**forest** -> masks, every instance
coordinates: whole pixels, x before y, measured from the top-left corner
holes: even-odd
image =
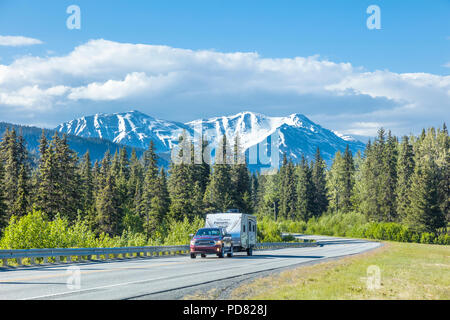
[[[373,141],[369,141],[363,153],[352,154],[348,148],[343,152],[337,152],[330,167],[325,164],[318,148],[314,160],[308,162],[304,156],[297,164],[285,155],[279,169],[268,174],[249,171],[237,136],[233,142],[223,136],[216,151],[215,164],[197,157],[193,142],[185,135],[180,136],[177,162],[172,160],[167,171],[159,165],[153,142],[139,159],[134,149],[129,155],[125,146],[113,154],[107,151],[101,161],[92,162],[89,152],[80,156],[68,147],[67,136],[56,134],[49,140],[43,132],[39,145],[38,161],[32,162],[24,138],[14,128],[6,130],[0,144],[0,248],[13,249],[56,247],[90,247],[171,244],[187,244],[190,234],[203,225],[205,214],[235,208],[258,217],[258,241],[293,241],[288,237],[283,239],[281,232],[320,234],[423,243],[450,244],[449,228],[450,164],[448,131],[445,124],[440,128],[424,129],[419,136],[404,136],[399,138],[381,128]],[[206,142],[202,139],[196,145],[206,148]]]

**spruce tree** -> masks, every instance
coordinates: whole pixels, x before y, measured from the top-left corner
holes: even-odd
[[[295,171],[295,167],[292,161],[288,161],[286,164],[287,159],[286,158],[283,160],[283,164],[280,179],[281,179],[280,194],[280,217],[287,219],[291,219],[295,220],[297,217],[296,207],[297,203],[297,177]]]
[[[137,212],[141,202],[142,198],[142,192],[143,192],[142,188],[144,177],[144,171],[142,163],[138,159],[135,148],[134,150],[133,148],[130,160],[130,166],[128,183],[127,188],[128,193],[127,196],[128,203],[128,207],[132,208],[132,210],[135,214]]]
[[[52,143],[45,148],[45,153],[41,155],[40,161],[37,193],[35,203],[36,207],[41,210],[51,219],[55,217],[58,212],[59,206],[59,194],[61,187],[61,182],[57,173],[57,162],[53,145]]]
[[[238,134],[235,139],[233,154],[233,163],[231,167],[231,179],[234,193],[233,196],[233,202],[232,206],[238,209],[242,212],[250,213],[253,211],[251,199],[251,186],[250,173],[247,167],[245,156],[244,152],[242,150],[239,139]]]
[[[411,179],[411,191],[409,195],[410,206],[407,212],[407,216],[404,220],[411,229],[420,232],[437,232],[437,230],[446,226],[445,216],[441,209],[439,201],[439,190],[438,192],[439,180],[438,169],[436,163],[429,159],[421,159],[420,161],[416,161],[415,169]]]
[[[296,212],[298,213],[298,217],[305,221],[307,221],[316,213],[314,200],[315,192],[315,187],[312,178],[312,171],[303,155],[300,164],[296,167],[297,177],[297,197]]]
[[[312,181],[314,185],[314,209],[313,213],[315,216],[319,216],[326,211],[328,207],[328,203],[326,181],[326,162],[322,159],[319,148],[317,148],[315,156],[315,160],[312,169]]]
[[[23,216],[27,214],[30,205],[29,202],[29,189],[30,187],[28,174],[24,164],[21,164],[20,167],[17,188],[17,197],[14,203],[13,211],[16,216]]]
[[[351,201],[353,196],[354,186],[354,178],[355,168],[352,154],[350,150],[348,144],[344,153],[343,162],[343,170],[341,179],[342,181],[341,207],[344,212],[349,212],[352,208],[352,203]]]
[[[388,182],[387,175],[390,175],[388,166],[388,163],[393,163],[391,158],[387,155],[391,153],[386,151],[386,136],[384,128],[380,128],[378,131],[378,135],[374,142],[366,145],[364,162],[361,169],[361,174],[362,178],[361,185],[360,210],[372,221],[383,221],[390,216],[390,209],[393,202],[387,203],[385,202],[391,191],[387,192],[385,189]],[[391,159],[388,161],[385,159]]]
[[[44,153],[41,157],[39,166],[38,189],[38,195],[36,198],[36,206],[48,215],[51,220],[58,214],[72,222],[76,219],[78,214],[83,208],[83,202],[80,196],[82,193],[82,184],[80,178],[78,164],[78,158],[74,151],[69,148],[66,134],[61,139],[56,132],[49,145],[44,148],[44,144],[41,146]]]
[[[67,140],[67,136],[65,133],[61,139],[57,138],[57,133],[53,142],[55,147],[56,169],[56,176],[58,176],[60,188],[57,193],[58,195],[58,205],[57,212],[70,221],[75,221],[79,212],[82,208],[83,203],[80,200],[81,187],[80,178],[77,165],[78,163],[78,156],[74,151],[70,149]]]
[[[122,218],[120,210],[119,195],[116,186],[114,172],[111,167],[105,178],[104,184],[96,198],[96,224],[98,233],[105,233],[111,236],[115,236],[120,235],[122,227],[121,222],[122,222]]]
[[[226,136],[224,135],[216,151],[215,163],[214,163],[211,177],[204,196],[205,210],[208,212],[222,212],[230,208],[233,204],[235,195],[232,184],[230,160],[227,160],[231,157]]]
[[[28,157],[28,153],[25,146],[25,142],[22,136],[17,136],[14,127],[11,131],[7,129],[0,145],[0,159],[3,163],[3,182],[2,180],[4,202],[6,214],[5,219],[9,220],[12,215],[21,215],[25,214],[28,206],[28,191],[30,183],[30,170]]]
[[[440,181],[438,189],[439,191],[439,199],[441,210],[446,217],[447,226],[450,224],[450,139],[447,128],[444,122],[442,130],[439,130],[437,137],[438,157],[437,161],[439,166],[439,179]]]
[[[397,172],[398,150],[398,142],[396,138],[392,136],[391,132],[389,130],[382,156],[383,157],[382,170],[383,173],[380,177],[380,186],[381,196],[380,202],[382,212],[384,216],[383,220],[391,222],[396,220],[397,216],[396,194],[397,180]]]
[[[409,194],[411,182],[411,177],[414,172],[414,156],[412,144],[410,142],[408,136],[404,136],[401,143],[399,147],[399,151],[397,165],[397,174],[398,176],[396,190],[396,201],[397,199],[396,207],[398,216],[402,222],[405,219],[410,206],[409,198]]]
[[[259,189],[259,177],[257,173],[253,173],[252,175],[251,173],[250,187],[251,185],[251,205],[254,213],[256,211],[259,206],[260,200],[259,194],[260,196]]]
[[[330,208],[334,211],[342,210],[344,212],[348,212],[352,210],[353,206],[352,202],[354,189],[354,177],[355,169],[352,155],[347,145],[347,148],[342,156],[339,150],[335,156],[332,166],[327,176],[327,182],[328,196],[330,203]]]
[[[159,220],[157,212],[153,209],[153,202],[157,192],[158,182],[158,177],[157,156],[155,150],[153,141],[151,141],[148,149],[145,153],[144,158],[145,177],[144,178],[143,189],[141,203],[139,209],[139,213],[142,218],[144,222],[144,230],[149,238],[151,233],[155,228]]]
[[[79,169],[79,173],[81,185],[81,197],[82,217],[92,216],[92,212],[94,209],[94,205],[95,201],[94,196],[94,178],[91,160],[89,151],[87,151],[83,158]]]
[[[5,201],[5,190],[3,182],[4,176],[4,171],[3,160],[2,162],[0,158],[0,237],[2,233],[2,231],[7,224],[6,206]]]
[[[151,207],[151,212],[150,216],[152,217],[152,223],[149,223],[148,229],[155,230],[166,218],[169,211],[170,199],[167,185],[166,174],[162,167],[156,181],[155,194],[152,200]]]

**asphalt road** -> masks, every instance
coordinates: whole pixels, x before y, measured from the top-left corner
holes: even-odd
[[[214,256],[192,259],[188,256],[179,256],[106,261],[102,262],[82,263],[66,265],[52,265],[0,270],[0,299],[109,299],[136,299],[143,298],[150,299],[154,296],[191,288],[195,290],[198,285],[215,282],[235,277],[250,276],[258,273],[326,259],[346,256],[360,253],[379,247],[379,243],[366,241],[314,236],[304,236],[304,238],[314,238],[324,245],[320,247],[313,247],[256,251],[252,257],[248,257],[245,253],[238,253],[232,258],[226,258],[220,259]]]

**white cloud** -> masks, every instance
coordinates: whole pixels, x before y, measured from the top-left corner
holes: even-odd
[[[0,34],[0,46],[14,46],[12,47],[21,46],[26,46],[40,44],[44,43],[41,40],[22,36],[1,36]]]
[[[18,90],[6,93],[4,92],[0,92],[0,105],[2,104],[10,106],[17,106],[34,109],[38,108],[43,109],[51,109],[56,98],[64,95],[64,94],[70,89],[64,86],[57,86],[44,89],[39,88],[36,84],[33,86],[29,86],[23,87]]]
[[[68,96],[69,99],[74,100],[86,99],[100,101],[116,100],[128,97],[134,95],[138,95],[146,92],[147,94],[151,91],[156,92],[162,90],[165,86],[170,84],[171,79],[173,78],[174,74],[170,74],[161,76],[156,76],[148,77],[144,72],[134,72],[130,74],[127,74],[124,80],[109,80],[102,83],[98,82],[90,83],[89,85],[75,88],[73,88]]]
[[[450,77],[423,73],[395,73],[387,71],[366,72],[354,67],[349,63],[337,63],[322,59],[318,56],[277,59],[264,58],[253,52],[222,53],[210,50],[191,50],[152,45],[119,43],[100,39],[90,41],[77,47],[66,56],[36,57],[30,56],[17,59],[9,65],[0,65],[0,111],[3,106],[43,110],[42,117],[48,116],[56,122],[70,119],[57,117],[59,109],[75,108],[77,114],[84,112],[108,112],[120,105],[123,111],[136,107],[149,114],[179,120],[191,120],[200,116],[227,114],[244,109],[251,109],[276,115],[298,112],[313,116],[313,120],[342,133],[362,135],[370,134],[380,126],[391,126],[399,135],[408,130],[430,125],[438,125],[447,118],[450,107]]]

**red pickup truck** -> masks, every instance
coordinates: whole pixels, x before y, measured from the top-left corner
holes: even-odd
[[[208,254],[216,254],[219,258],[223,258],[226,252],[228,257],[233,257],[233,246],[231,240],[231,236],[227,234],[224,228],[218,228],[203,228],[199,229],[195,235],[191,235],[192,239],[190,243],[190,256],[194,259],[199,253],[203,259]]]

